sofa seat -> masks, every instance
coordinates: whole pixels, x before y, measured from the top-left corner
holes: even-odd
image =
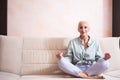
[[[0,80],[17,80],[21,77],[19,75],[12,73],[4,72],[0,72]]]
[[[84,80],[81,78],[64,78],[65,75],[26,75],[20,76],[12,73],[4,72],[0,72],[0,80],[74,80],[72,79],[77,80]],[[119,74],[120,70],[115,70],[117,71],[111,71],[103,74],[103,77],[104,75],[105,79],[102,80],[120,80],[120,72]],[[92,80],[90,79],[83,79],[86,80]],[[95,78],[94,80],[96,80]]]
[[[120,68],[119,70],[115,70],[111,71],[105,73],[105,75],[110,76],[115,78],[119,78],[119,80],[120,80]]]
[[[47,80],[45,79],[50,80],[74,80],[72,79],[77,80],[83,80],[82,78],[66,78],[64,77],[68,75],[25,75],[21,77],[20,80]],[[103,73],[105,74],[101,74],[106,78],[102,80],[120,80],[120,70],[112,70],[114,71],[110,71]],[[83,79],[85,80],[89,80],[87,79]],[[98,79],[93,79],[96,80]],[[91,80],[91,79],[90,78],[90,80]]]
[[[64,76],[66,75],[25,75],[21,77],[20,80],[50,80],[51,79],[52,80],[65,79]]]
[[[65,75],[25,75],[21,77],[20,80],[84,80],[81,78],[64,78]],[[120,80],[120,77],[119,76],[115,76],[111,75],[113,74],[112,72],[109,74],[107,73],[102,75],[106,78],[104,79],[102,80]],[[116,75],[120,73],[118,72],[119,73],[116,72],[115,71]],[[90,79],[83,79],[86,80],[92,80]],[[95,79],[93,80],[97,80],[99,79]],[[112,74],[111,74],[111,73],[112,73]]]

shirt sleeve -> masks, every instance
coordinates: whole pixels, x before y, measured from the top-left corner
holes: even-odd
[[[70,41],[68,45],[67,54],[65,55],[65,59],[66,59],[70,62],[72,62],[72,57],[73,53],[72,46],[72,42]]]
[[[95,56],[95,60],[96,62],[100,59],[102,59],[102,52],[100,46],[100,45],[101,44],[97,43],[96,51],[97,51]]]

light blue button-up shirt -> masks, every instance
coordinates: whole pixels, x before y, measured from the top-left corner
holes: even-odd
[[[86,48],[84,48],[84,44],[83,44],[81,39],[79,38],[81,37],[78,37],[74,39],[69,42],[67,54],[66,54],[65,58],[71,62],[75,63],[76,64],[82,64],[84,62],[88,64],[92,64],[94,62],[92,61],[97,61],[102,58],[102,52],[100,46],[98,42],[90,38],[88,42],[88,47]]]

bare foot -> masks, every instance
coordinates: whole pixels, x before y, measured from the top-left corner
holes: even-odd
[[[57,52],[59,53],[55,56],[59,59],[61,59],[63,56],[63,52]]]
[[[85,78],[89,76],[85,73],[81,72],[78,74],[78,77]]]
[[[80,76],[77,77],[72,75],[65,75],[64,78],[77,78],[90,79],[106,79],[104,77],[99,75],[95,76],[88,76],[83,73],[80,73]]]
[[[87,73],[82,72],[78,74],[78,77],[86,79],[104,79],[104,77],[99,75],[93,76],[88,76]]]
[[[104,79],[104,77],[102,76],[89,76],[87,77],[83,78],[85,79]]]
[[[74,78],[74,76],[70,75],[65,75],[64,78]]]

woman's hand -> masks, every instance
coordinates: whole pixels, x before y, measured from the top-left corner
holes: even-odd
[[[59,60],[60,59],[63,57],[63,52],[58,52],[56,56]]]
[[[111,58],[111,56],[109,53],[105,53],[104,58],[102,59],[107,60]]]

